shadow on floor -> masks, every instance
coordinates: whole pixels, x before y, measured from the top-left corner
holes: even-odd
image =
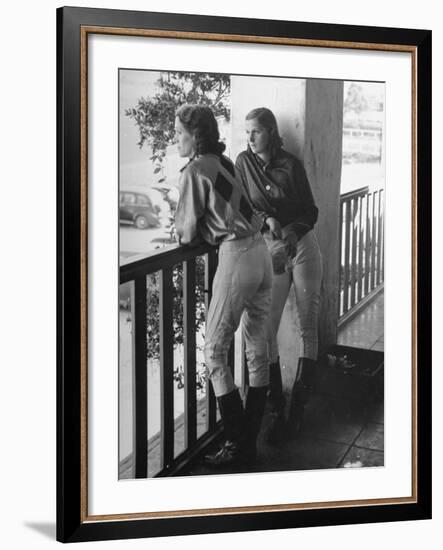
[[[273,446],[268,444],[264,435],[269,427],[270,415],[265,414],[258,442],[258,458],[254,468],[247,470],[257,472],[309,470],[348,467],[375,467],[384,465],[384,416],[383,393],[383,369],[379,370],[376,379],[346,375],[336,369],[326,368],[320,365],[317,369],[315,387],[305,411],[305,420],[301,431],[295,439],[288,438],[281,446]],[[236,469],[214,470],[203,464],[199,456],[178,475],[204,475],[234,473],[245,473],[245,469]],[[371,351],[374,362],[383,362],[383,353]],[[220,440],[212,448],[206,449],[206,453],[215,451]]]

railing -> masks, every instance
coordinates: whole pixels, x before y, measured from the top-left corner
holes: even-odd
[[[339,307],[339,319],[350,318],[358,306],[375,294],[384,281],[384,189],[369,192],[368,186],[342,195],[340,199],[340,243],[341,247],[340,266]]]
[[[216,436],[220,429],[217,419],[216,400],[209,380],[205,379],[206,389],[203,406],[205,410],[206,431],[201,435],[197,435],[197,416],[203,407],[201,401],[197,402],[196,374],[196,306],[203,307],[207,312],[211,296],[212,281],[217,265],[217,250],[207,245],[196,247],[182,247],[174,245],[164,250],[123,262],[120,267],[120,288],[130,282],[131,290],[129,300],[131,311],[132,351],[132,407],[133,453],[123,461],[131,466],[132,472],[128,477],[139,478],[148,478],[148,388],[147,371],[150,329],[147,312],[149,304],[147,277],[156,274],[158,297],[159,360],[160,372],[160,428],[155,440],[160,446],[160,466],[155,476],[170,475],[177,471]],[[177,329],[176,309],[177,293],[177,283],[182,287],[182,306],[183,368],[184,411],[181,419],[184,429],[184,450],[176,455],[174,448],[174,436],[178,421],[174,412],[174,346]],[[196,282],[196,267],[198,258],[204,258],[204,281]],[[204,304],[196,304],[197,284],[204,284]],[[234,343],[229,353],[229,363],[234,370]],[[173,276],[178,268],[182,276],[179,282]]]

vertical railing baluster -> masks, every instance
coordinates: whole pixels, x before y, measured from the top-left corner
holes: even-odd
[[[215,272],[217,265],[217,255],[215,250],[205,254],[205,303],[206,315],[208,314],[209,306],[212,296],[212,285]],[[217,421],[216,416],[216,398],[209,377],[206,378],[206,426],[207,430],[212,430],[215,426]]]
[[[379,189],[372,192],[366,187],[341,195],[340,200],[339,246],[340,250],[340,267],[338,296],[339,306],[339,317],[349,320],[358,304],[375,290],[383,281],[384,259],[384,245],[383,238],[384,224],[383,189]]]
[[[366,234],[365,257],[365,279],[364,290],[365,296],[369,293],[370,289],[369,285],[370,267],[370,261],[371,239],[371,232],[370,209],[370,201],[371,193],[368,193],[366,197]]]
[[[371,258],[371,292],[375,287],[375,273],[376,265],[375,266],[376,241],[376,196],[378,192],[374,191],[373,195],[372,208],[372,235]]]
[[[132,377],[133,383],[132,387],[133,425],[133,478],[147,478],[147,455],[148,451],[147,444],[147,330],[147,293],[146,276],[138,276],[131,287],[132,331]]]
[[[160,369],[161,373],[160,380],[161,410],[161,465],[163,469],[167,469],[172,462],[174,453],[174,400],[173,377],[173,291],[172,268],[166,268],[160,271]]]
[[[197,435],[197,412],[196,389],[196,299],[196,261],[193,259],[188,261],[183,262],[183,292],[184,310],[183,314],[184,322],[184,379],[185,389],[184,408],[185,430],[184,434],[185,438],[185,449],[189,448],[195,443]]]
[[[344,266],[344,282],[343,297],[344,305],[343,312],[346,313],[349,308],[349,268],[350,246],[350,234],[351,212],[351,201],[347,199],[346,204],[345,213],[345,243]]]
[[[381,279],[381,268],[382,242],[381,233],[382,211],[382,190],[379,191],[378,212],[378,225],[377,248],[377,280],[376,278],[377,287],[380,283]]]
[[[359,203],[359,207],[358,209],[359,213],[358,234],[358,271],[357,276],[358,282],[357,295],[357,299],[358,303],[362,298],[363,272],[362,266],[363,260],[363,251],[364,247],[363,240],[362,215],[363,207],[363,196],[358,198]]]
[[[339,318],[343,313],[343,294],[342,290],[343,282],[343,247],[343,243],[342,238],[343,234],[344,212],[344,202],[340,200],[339,212],[340,216],[339,221],[339,253],[340,257],[339,262],[339,279],[338,292],[339,314]]]
[[[357,207],[358,203],[357,199],[352,199],[352,238],[351,261],[351,275],[350,279],[351,283],[351,308],[355,305],[356,267],[357,249],[357,228],[356,224],[357,212]]]

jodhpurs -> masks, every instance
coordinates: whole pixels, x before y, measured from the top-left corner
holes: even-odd
[[[222,242],[219,249],[219,261],[213,284],[213,292],[208,313],[205,340],[205,362],[216,397],[230,393],[235,387],[233,376],[228,364],[228,351],[243,314],[242,325],[249,375],[249,386],[254,387],[263,387],[269,384],[269,361],[267,353],[266,330],[266,320],[269,314],[271,299],[272,275],[271,258],[261,233],[241,239]]]
[[[277,340],[277,335],[283,310],[292,284],[294,285],[296,303],[295,314],[295,322],[301,338],[300,356],[311,359],[316,360],[318,352],[318,320],[322,274],[322,258],[315,233],[311,230],[300,239],[297,244],[297,254],[290,262],[290,268],[282,274],[273,276],[271,311],[267,323],[267,336],[270,362],[275,363],[279,356]]]

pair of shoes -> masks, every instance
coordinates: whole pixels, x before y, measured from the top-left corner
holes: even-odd
[[[227,440],[215,454],[204,456],[204,463],[214,467],[239,466],[251,465],[255,463],[257,454],[256,447],[257,438],[260,428],[265,406],[267,390],[267,386],[258,388],[249,387],[244,410],[238,389],[217,398],[225,434]]]
[[[270,408],[270,413],[271,421],[266,433],[266,441],[272,445],[278,445],[284,440],[286,431],[285,408],[285,400],[282,388],[282,381],[279,357],[276,362],[270,364],[270,383],[268,397]]]
[[[297,377],[292,389],[287,425],[288,436],[294,438],[298,436],[301,430],[304,418],[306,406],[309,400],[313,384],[315,372],[314,368],[317,361],[303,357],[301,357],[298,364]]]
[[[205,464],[214,467],[240,466],[245,462],[243,453],[239,442],[226,440],[220,449],[214,455],[205,455],[204,460]]]

